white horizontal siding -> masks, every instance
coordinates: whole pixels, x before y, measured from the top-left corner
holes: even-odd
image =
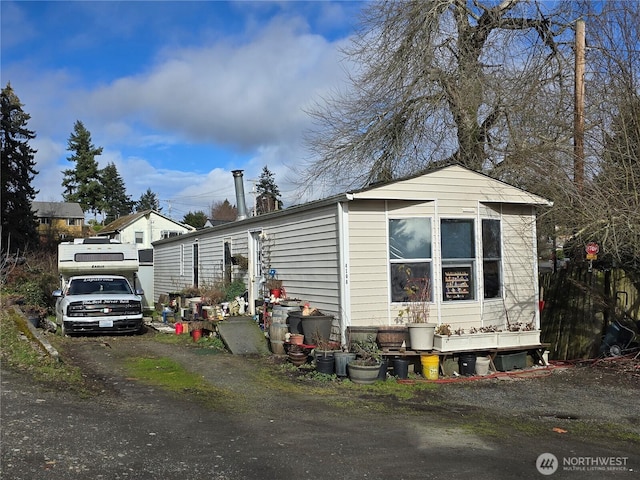
[[[504,242],[503,247],[503,257],[505,277],[505,302],[508,318],[510,323],[522,322],[527,323],[532,321],[536,312],[537,284],[537,273],[536,256],[534,251],[535,239],[535,218],[531,207],[504,206],[502,221]]]
[[[460,202],[472,201],[506,203],[535,204],[549,204],[547,200],[476,172],[471,171],[459,166],[449,166],[418,177],[395,182],[362,192],[355,193],[355,198],[400,199],[418,199],[429,198],[441,201]]]

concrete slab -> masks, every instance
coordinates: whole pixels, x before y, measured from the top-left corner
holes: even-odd
[[[270,351],[264,333],[252,317],[227,317],[224,321],[220,321],[217,325],[218,332],[229,350],[234,354],[245,355],[250,354],[269,355]]]

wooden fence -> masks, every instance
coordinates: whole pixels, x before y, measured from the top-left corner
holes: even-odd
[[[554,273],[540,273],[541,297],[545,303],[541,315],[541,337],[543,342],[550,343],[550,358],[558,360],[593,358],[598,357],[601,339],[608,324],[624,311],[636,319],[640,318],[640,296],[638,291],[622,270],[601,271],[597,270],[590,271],[585,265],[569,266]]]

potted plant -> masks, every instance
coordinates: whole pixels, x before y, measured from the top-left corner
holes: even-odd
[[[428,278],[413,279],[405,288],[405,291],[409,300],[403,309],[398,312],[399,321],[403,321],[405,317],[408,323],[409,337],[412,350],[433,350],[434,333],[436,325],[429,322],[430,318],[430,304],[431,290],[430,283]],[[411,278],[411,273],[408,268],[407,277]]]
[[[302,346],[293,344],[289,348],[287,354],[290,362],[298,367],[305,364],[308,359],[308,354]]]
[[[512,323],[507,322],[507,330],[499,332],[497,338],[498,347],[534,346],[540,344],[540,331],[535,329],[535,322],[523,323],[520,322]]]
[[[450,324],[441,324],[436,328],[433,342],[435,350],[443,352],[454,351],[486,349],[496,348],[498,344],[498,328],[491,325],[477,328],[473,327],[467,333],[462,327],[452,331]]]
[[[352,347],[356,354],[356,359],[349,362],[348,367],[349,378],[355,383],[360,384],[373,384],[378,379],[381,363],[381,353],[375,341],[357,341],[352,343]]]
[[[283,284],[282,280],[271,277],[266,280],[266,287],[270,294],[272,296],[276,298],[280,298]]]

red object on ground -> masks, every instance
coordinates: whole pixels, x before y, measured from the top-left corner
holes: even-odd
[[[183,327],[182,323],[176,323],[175,326],[175,333],[178,335],[183,333]]]

